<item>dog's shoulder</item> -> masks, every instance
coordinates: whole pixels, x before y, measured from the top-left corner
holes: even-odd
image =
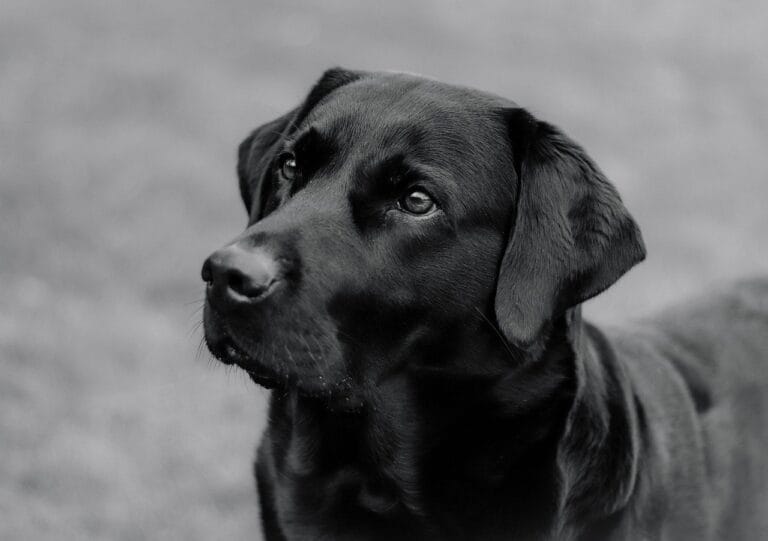
[[[637,322],[619,327],[607,327],[603,329],[616,351],[617,357],[633,372],[636,379],[659,391],[671,383],[683,384],[692,398],[697,411],[704,413],[722,400],[731,398],[745,388],[768,389],[768,278],[752,278],[715,288]]]
[[[740,531],[760,520],[752,505],[732,506],[732,498],[736,491],[749,496],[743,501],[763,501],[759,494],[768,478],[768,471],[762,459],[768,437],[768,278],[759,278],[742,281],[718,288],[638,322],[620,327],[600,327],[612,352],[611,358],[627,374],[642,423],[647,482],[658,487],[668,500],[665,509],[676,509],[676,524],[689,524],[695,516],[720,514],[725,531]]]

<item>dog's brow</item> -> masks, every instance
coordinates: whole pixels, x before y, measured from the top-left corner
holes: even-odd
[[[414,170],[408,162],[403,154],[399,153],[378,162],[368,171],[366,171],[366,176],[383,180],[395,184],[399,183],[404,177],[412,176]]]
[[[311,151],[313,147],[327,143],[331,140],[331,139],[315,127],[310,127],[298,133],[292,138],[287,138],[284,145],[288,148],[292,148],[298,151]]]
[[[456,191],[457,185],[455,177],[441,167],[418,160],[409,159],[403,152],[398,152],[360,171],[358,178],[388,186],[396,189],[406,184],[417,182],[425,182],[431,186],[434,191],[439,193],[445,199],[449,193]]]

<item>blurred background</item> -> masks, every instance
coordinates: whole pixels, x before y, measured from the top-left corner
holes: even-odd
[[[634,318],[733,277],[768,272],[768,20],[762,3],[648,1],[621,8],[617,2],[406,2],[174,1],[3,0],[0,6],[0,539],[258,539],[256,498],[250,469],[254,448],[265,422],[265,393],[241,374],[213,363],[200,346],[201,264],[208,253],[235,235],[246,225],[234,172],[236,146],[249,130],[294,106],[327,66],[411,71],[505,95],[560,126],[588,149],[619,189],[644,231],[650,258],[585,310],[599,322]]]

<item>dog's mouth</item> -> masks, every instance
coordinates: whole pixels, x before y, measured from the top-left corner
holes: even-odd
[[[354,391],[351,378],[338,373],[338,369],[327,360],[318,349],[300,349],[298,346],[304,345],[308,348],[312,343],[312,334],[309,338],[300,334],[294,334],[295,343],[290,345],[284,341],[256,341],[257,329],[250,329],[243,336],[230,327],[230,322],[220,316],[212,305],[206,304],[203,315],[205,342],[211,354],[222,363],[239,367],[247,373],[253,382],[267,389],[277,389],[287,391],[294,391],[304,397],[318,399],[339,410],[357,410],[362,406],[361,397]],[[281,362],[275,353],[282,350],[288,358]]]
[[[220,361],[228,365],[235,365],[244,370],[255,383],[269,389],[276,387],[281,379],[275,371],[268,368],[261,363],[253,356],[249,354],[236,344],[228,335],[215,342],[205,339],[210,352]]]
[[[207,306],[204,317],[205,329],[205,342],[212,355],[221,362],[228,365],[235,365],[244,370],[255,383],[269,389],[275,388],[283,380],[278,373],[261,362],[258,358],[236,343],[232,337],[223,326],[219,317]]]

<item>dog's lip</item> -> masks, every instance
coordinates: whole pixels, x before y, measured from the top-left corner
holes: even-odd
[[[274,371],[267,368],[253,356],[249,354],[236,344],[232,338],[227,335],[216,349],[217,353],[213,353],[217,358],[226,364],[230,365],[234,364],[248,373],[249,377],[257,384],[267,388],[272,388],[276,386],[279,380],[278,376]]]
[[[222,354],[219,359],[228,364],[235,364],[239,366],[246,364],[246,362],[250,360],[248,355],[243,350],[237,346],[231,338],[227,337],[223,339],[223,341],[219,348]]]
[[[228,365],[235,365],[246,371],[254,382],[266,388],[273,388],[278,384],[279,378],[277,373],[263,365],[256,357],[248,353],[244,348],[237,344],[228,329],[223,327],[219,317],[219,330],[210,334],[214,336],[206,335],[206,341],[209,351],[221,362]],[[214,310],[213,317],[218,317]]]
[[[295,378],[279,372],[263,363],[256,357],[250,354],[242,347],[236,343],[234,339],[225,328],[221,328],[216,336],[215,342],[206,338],[209,350],[219,360],[228,365],[235,365],[244,370],[254,383],[269,390],[278,388],[282,390],[289,390],[296,382]],[[363,402],[359,397],[348,394],[335,395],[333,405],[340,411],[357,411],[362,408]],[[298,392],[304,396],[312,398],[332,398],[325,390],[312,392],[298,388]]]

